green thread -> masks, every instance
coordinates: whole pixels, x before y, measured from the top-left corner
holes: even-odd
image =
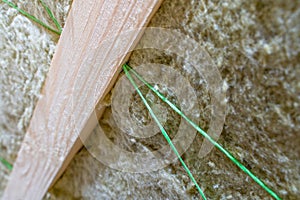
[[[232,155],[218,143],[213,139],[204,131],[192,121],[181,111],[171,102],[150,84],[146,81],[134,70],[128,65],[124,63],[123,68],[128,78],[134,86],[152,116],[158,125],[162,133],[169,144],[175,153],[178,157],[184,168],[196,186],[204,200],[206,199],[205,195],[197,183],[192,174],[180,156],[176,148],[173,144],[171,140],[153,112],[151,108],[148,104],[146,99],[145,99],[133,80],[129,73],[128,67],[138,78],[140,80],[150,89],[166,103],[175,111],[185,119],[189,123],[203,136],[207,139],[214,145],[230,159],[234,163],[243,171],[248,175],[266,191],[273,197],[278,200],[282,199],[264,183],[249,170]],[[2,0],[2,1],[22,14],[47,29],[59,35],[61,34],[62,28],[47,5],[41,0],[40,1],[47,12],[50,18],[52,19],[58,30],[56,30],[35,17],[34,16],[19,8],[15,4],[11,2],[6,0]],[[1,163],[5,165],[11,171],[13,167],[9,162],[4,159],[0,157]]]
[[[248,169],[241,163],[230,153],[225,149],[198,126],[192,121],[179,109],[150,84],[144,79],[133,69],[128,65],[124,63],[123,68],[124,69],[129,70],[141,81],[159,97],[166,103],[176,112],[180,115],[190,124],[203,136],[207,139],[214,145],[222,152],[235,164],[243,171],[248,175],[257,183],[267,192],[273,197],[277,200],[281,200],[281,198],[272,190],[261,180],[257,177]]]
[[[43,0],[40,0],[41,3],[48,14],[49,16],[52,20],[56,26],[58,30],[60,33],[61,35],[62,29],[62,28],[58,21],[57,20],[54,16],[52,12],[48,6],[47,6]]]
[[[128,69],[123,64],[123,68],[127,77],[130,81],[134,87],[144,103],[152,117],[156,122],[160,129],[163,135],[167,141],[178,158],[191,179],[195,185],[203,199],[205,200],[207,199],[204,194],[202,190],[198,184],[197,183],[191,172],[186,165],[171,140],[167,133],[152,110],[147,101],[141,92],[138,88],[136,84],[129,73]]]
[[[11,2],[6,0],[2,0],[2,2],[6,3],[6,4],[15,9],[22,14],[31,20],[39,24],[45,28],[59,35],[61,34],[61,29],[57,30],[46,24],[40,20],[36,18],[36,17],[21,9],[15,4]],[[57,21],[50,10],[44,3],[45,2],[41,1],[43,5],[46,9],[50,17],[54,22],[56,25],[57,27]],[[59,27],[61,27],[60,24]]]
[[[1,157],[0,156],[0,161],[5,167],[11,171],[13,167],[8,161]]]

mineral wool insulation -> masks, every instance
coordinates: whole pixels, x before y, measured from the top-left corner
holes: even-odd
[[[221,75],[226,91],[226,119],[218,141],[254,173],[284,199],[297,199],[300,195],[299,173],[300,163],[300,54],[300,1],[290,0],[261,1],[233,0],[216,1],[204,0],[165,0],[151,21],[149,26],[175,29],[196,41],[207,51]],[[1,52],[0,91],[0,156],[13,163],[16,157],[43,85],[58,38],[1,2],[0,9],[0,48]],[[146,173],[130,173],[112,169],[93,158],[84,147],[75,157],[62,177],[46,195],[46,199],[199,199],[199,194],[178,161],[160,170]],[[203,140],[201,136],[197,136],[183,157],[209,199],[271,199],[267,193],[229,161],[222,153],[215,149],[202,159],[197,156]],[[147,62],[160,63],[174,68],[184,74],[194,88],[199,102],[199,124],[207,130],[211,119],[210,104],[210,94],[205,82],[186,61],[175,54],[154,50],[144,49],[133,52],[128,64],[135,67]],[[118,126],[112,119],[112,104],[114,95],[109,94],[106,100],[107,109],[100,123],[107,135],[123,148],[131,150],[133,144],[128,135],[124,135]],[[55,1],[44,0],[62,25],[72,2],[63,0]],[[143,112],[144,108],[140,100],[133,93],[130,111],[132,117],[136,117],[140,126],[152,120]],[[29,2],[22,0],[15,2],[20,6],[44,21],[50,22],[37,0]],[[176,132],[181,119],[166,108],[167,128]],[[3,194],[10,172],[1,163],[0,168],[0,196]],[[160,138],[151,140],[143,140],[139,145],[149,149],[156,148]],[[94,134],[99,130],[95,129]]]

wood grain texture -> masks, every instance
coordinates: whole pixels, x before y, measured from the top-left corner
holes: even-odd
[[[120,39],[114,36],[125,33],[129,30],[146,26],[152,15],[159,7],[161,0],[75,0],[70,11],[66,24],[58,44],[41,96],[37,104],[23,143],[20,150],[3,197],[6,200],[42,199],[48,189],[55,179],[63,170],[80,146],[79,134],[88,134],[97,122],[93,114],[96,104],[111,88],[120,70],[120,66],[126,58],[126,53],[134,47],[141,35],[141,31],[133,31],[124,38]]]

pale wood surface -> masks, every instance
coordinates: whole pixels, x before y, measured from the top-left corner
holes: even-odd
[[[23,143],[20,150],[3,197],[6,200],[31,199],[29,200],[41,199],[54,181],[58,174],[60,175],[81,145],[78,133],[88,134],[92,129],[97,121],[93,116],[93,111],[97,103],[111,88],[120,70],[120,66],[126,58],[126,54],[120,55],[120,52],[126,53],[134,46],[141,35],[141,31],[132,32],[129,37],[121,41],[109,37],[120,34],[132,29],[146,26],[149,20],[160,4],[162,0],[83,0],[75,0],[70,11],[65,27],[58,44],[45,85],[42,92],[42,96],[38,101]]]

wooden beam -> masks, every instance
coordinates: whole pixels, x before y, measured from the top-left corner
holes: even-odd
[[[126,53],[134,47],[141,35],[142,31],[134,31],[124,38],[117,40],[115,36],[137,28],[145,27],[153,14],[158,8],[162,0],[75,0],[70,11],[66,24],[58,44],[41,96],[37,104],[24,140],[20,150],[3,197],[4,200],[30,199],[28,200],[42,199],[51,184],[67,165],[80,147],[79,133],[87,134],[92,130],[97,122],[93,116],[93,112],[98,101],[103,98],[113,85],[120,70],[120,66],[126,58]]]

